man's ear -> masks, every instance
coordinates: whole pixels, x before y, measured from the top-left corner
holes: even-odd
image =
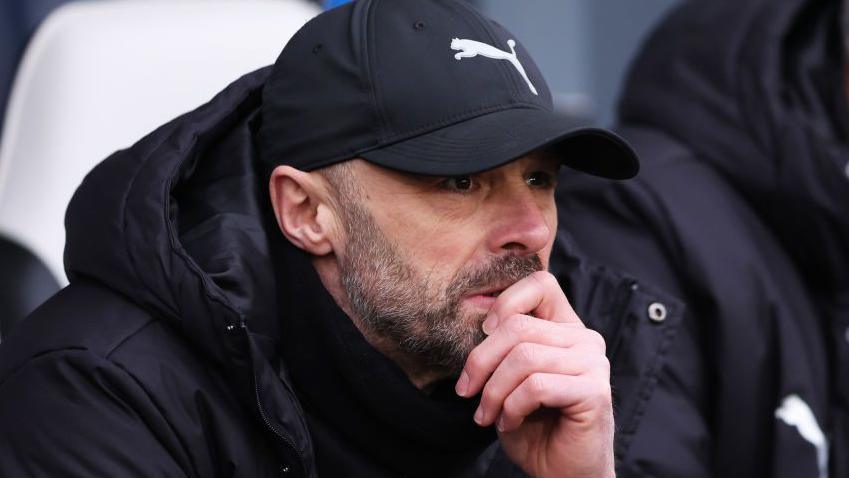
[[[278,166],[272,172],[269,185],[270,198],[277,221],[281,231],[292,244],[315,256],[323,256],[333,252],[333,236],[336,232],[333,210],[330,204],[329,197],[322,179],[318,174],[301,171],[290,166]]]

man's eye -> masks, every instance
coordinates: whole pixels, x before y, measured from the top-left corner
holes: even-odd
[[[540,188],[550,187],[554,185],[554,176],[550,173],[542,171],[538,171],[530,174],[526,179],[526,183],[530,186]]]
[[[459,176],[445,179],[442,184],[445,189],[462,192],[466,192],[471,190],[473,188],[474,184],[470,176]]]

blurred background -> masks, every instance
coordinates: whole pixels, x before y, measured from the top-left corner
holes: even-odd
[[[501,23],[518,36],[534,56],[562,105],[606,125],[612,120],[614,103],[626,66],[648,30],[677,0],[531,0],[522,2],[506,0],[471,0],[473,4]],[[17,66],[31,36],[48,14],[70,0],[0,0],[0,111],[4,111]],[[330,8],[346,1],[314,1],[316,8]],[[209,8],[215,8],[213,0]]]
[[[345,1],[277,0],[0,0],[0,127],[0,265],[0,335],[67,282],[62,265],[65,208],[77,186],[92,167],[114,151],[128,146],[164,122],[201,104],[240,75],[273,62],[290,36],[310,17]],[[557,109],[595,124],[608,125],[614,120],[614,107],[626,69],[646,33],[677,0],[471,0],[473,4],[511,30],[534,57],[549,82]]]
[[[631,59],[649,30],[677,0],[533,0],[525,1],[495,0],[478,0],[475,4],[514,33],[531,52],[556,96],[556,104],[569,113],[579,115],[602,125],[609,125],[614,118],[614,106],[624,74]]]

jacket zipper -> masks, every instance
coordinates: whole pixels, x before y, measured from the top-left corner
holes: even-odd
[[[306,476],[306,468],[303,455],[297,447],[294,441],[291,437],[280,430],[274,425],[268,417],[264,409],[260,400],[260,392],[258,383],[258,379],[253,369],[254,376],[255,394],[256,406],[265,425],[275,436],[284,441],[287,446],[293,451],[298,458],[300,466],[304,476]],[[243,321],[240,325],[247,337],[248,332],[245,324]],[[281,470],[287,473],[290,471],[288,465]]]

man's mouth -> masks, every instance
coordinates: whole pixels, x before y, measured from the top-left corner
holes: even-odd
[[[513,284],[513,282],[502,282],[484,286],[470,292],[467,296],[481,295],[495,297],[499,296],[502,292]]]
[[[465,299],[485,309],[489,309],[499,295],[508,287],[507,285],[503,286],[499,285],[500,286],[490,287],[471,292],[465,296]]]

